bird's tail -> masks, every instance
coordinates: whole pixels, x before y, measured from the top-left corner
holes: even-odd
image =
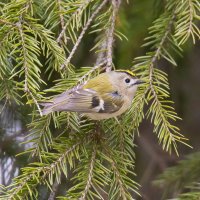
[[[40,105],[44,106],[43,110],[42,111],[42,115],[46,115],[52,112],[53,112],[53,103],[40,103]]]
[[[64,110],[68,111],[69,109],[67,108],[69,108],[68,104],[69,100],[69,95],[71,91],[70,89],[69,91],[67,91],[57,96],[48,102],[41,102],[40,105],[44,106],[43,110],[42,111],[42,115],[46,115],[54,111],[60,111]]]

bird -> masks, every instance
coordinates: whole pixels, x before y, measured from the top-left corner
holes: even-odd
[[[42,115],[46,115],[52,112],[57,111],[61,111],[76,112],[80,113],[89,118],[93,120],[102,120],[111,118],[119,116],[123,113],[130,107],[137,90],[139,84],[145,83],[139,79],[138,79],[132,71],[128,70],[115,70],[108,72],[102,73],[95,77],[87,81],[83,84],[66,91],[56,96],[48,102],[42,104],[44,107],[42,111]]]

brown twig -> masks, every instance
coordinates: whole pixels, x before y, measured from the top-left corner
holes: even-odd
[[[82,83],[84,80],[85,79],[92,73],[98,69],[106,64],[106,61],[103,62],[96,65],[84,75],[78,80],[78,83]]]
[[[63,30],[65,26],[65,23],[64,18],[62,12],[63,8],[62,10],[61,4],[61,0],[57,0],[58,9],[59,13],[60,23],[62,31]],[[64,31],[61,38],[59,39],[63,38],[64,40],[65,45],[66,43],[67,38],[66,40],[66,38],[65,31]]]
[[[70,62],[80,43],[84,35],[88,29],[91,24],[93,20],[100,11],[104,6],[107,2],[109,0],[104,0],[99,6],[93,13],[89,19],[88,20],[86,24],[80,34],[75,44],[68,57],[64,63],[61,67],[61,70],[65,68]]]
[[[94,146],[92,155],[89,169],[88,180],[87,178],[87,183],[83,192],[80,198],[78,199],[81,200],[85,200],[86,198],[86,196],[92,184],[93,171],[96,157],[97,149],[95,147],[97,146]]]
[[[106,58],[105,52],[107,45],[107,41],[106,40],[101,44],[100,51],[99,53],[98,51],[98,56],[97,56],[95,65],[99,65],[100,63],[105,62],[106,65],[105,56]]]
[[[107,61],[106,70],[107,72],[111,71],[112,67],[112,61],[113,51],[114,35],[116,19],[117,15],[121,2],[121,0],[112,0],[112,4],[113,10],[111,18],[111,24],[107,31],[107,53],[106,57]]]
[[[87,7],[88,3],[90,3],[91,0],[86,0],[85,3],[76,10],[67,21],[66,23],[62,28],[62,30],[59,35],[56,41],[59,43],[60,43],[60,41],[64,34],[68,26],[74,17],[80,12],[85,8],[83,7]]]

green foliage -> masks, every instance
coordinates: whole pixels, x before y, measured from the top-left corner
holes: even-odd
[[[47,116],[40,116],[41,112],[39,101],[47,101],[46,95],[51,97],[81,84],[100,73],[105,68],[108,72],[114,65],[112,59],[115,36],[121,39],[125,36],[118,29],[117,24],[119,8],[123,6],[120,1],[65,0],[52,0],[48,1],[30,0],[16,0],[1,3],[0,30],[0,42],[1,46],[0,57],[0,99],[6,106],[7,102],[22,104],[26,103],[30,105],[32,121],[28,126],[29,134],[24,144],[29,144],[29,148],[23,153],[28,153],[32,159],[30,165],[21,169],[21,174],[15,178],[11,184],[6,187],[2,186],[1,199],[38,199],[38,186],[44,185],[52,189],[54,183],[60,184],[63,175],[66,178],[70,186],[65,195],[58,197],[62,199],[132,199],[133,194],[138,194],[138,184],[134,180],[135,176],[134,171],[135,156],[134,151],[134,134],[137,130],[143,118],[150,119],[154,127],[153,130],[156,134],[163,149],[171,153],[173,149],[178,155],[177,142],[185,144],[185,138],[173,123],[179,118],[173,108],[173,103],[170,99],[169,86],[167,75],[161,68],[159,60],[163,58],[176,66],[173,53],[181,53],[180,45],[184,43],[191,37],[194,41],[199,38],[199,30],[195,22],[199,17],[199,2],[194,0],[184,0],[180,6],[180,1],[167,1],[164,12],[155,20],[149,30],[149,34],[144,45],[149,51],[145,55],[135,59],[133,70],[146,82],[139,90],[129,111],[118,119],[111,119],[94,123],[75,113],[64,112],[51,114]],[[92,49],[96,51],[95,59],[97,64],[89,63],[92,67],[74,66],[71,62],[84,36],[92,33],[96,39]],[[49,81],[56,81],[53,87],[44,86]],[[144,114],[144,106],[149,109]]]
[[[200,189],[199,179],[200,161],[200,153],[198,153],[200,152],[194,153],[187,157],[187,159],[185,160],[180,161],[177,166],[167,169],[164,173],[160,175],[154,183],[160,187],[166,188],[165,189],[165,197],[168,197],[168,194],[172,193],[175,191],[179,191],[180,195],[177,199],[183,200],[198,199],[199,199]],[[186,193],[183,193],[185,189],[190,190]]]
[[[178,141],[184,144],[186,139],[183,135],[181,135],[178,128],[172,124],[172,121],[176,121],[179,118],[174,110],[173,106],[173,102],[169,98],[169,86],[167,76],[167,74],[161,70],[156,68],[159,64],[158,62],[162,57],[171,63],[171,64],[176,65],[176,63],[172,55],[171,51],[180,54],[182,50],[177,42],[176,34],[173,33],[173,26],[175,25],[176,21],[175,21],[177,9],[176,4],[172,7],[172,3],[170,0],[167,5],[165,11],[159,18],[154,21],[153,26],[149,28],[150,36],[146,38],[146,43],[142,46],[149,46],[152,50],[144,56],[135,58],[134,67],[136,73],[141,75],[147,83],[146,88],[145,86],[141,94],[144,93],[143,98],[145,98],[151,104],[147,112],[147,118],[151,118],[151,121],[154,125],[154,131],[158,136],[159,143],[162,143],[162,148],[170,152],[174,149],[178,155],[176,142]]]
[[[200,2],[197,0],[181,0],[183,1],[179,1],[175,6],[176,6],[176,11],[177,19],[176,23],[175,36],[180,44],[186,43],[190,36],[195,44],[196,38],[198,39],[200,36],[200,31],[196,24],[195,23],[200,17]]]
[[[194,192],[189,192],[181,195],[176,199],[178,200],[198,200],[200,195],[200,192],[198,192],[192,191]]]

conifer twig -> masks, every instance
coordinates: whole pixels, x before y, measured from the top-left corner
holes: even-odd
[[[162,50],[163,46],[167,39],[169,34],[170,34],[172,26],[174,22],[175,17],[175,13],[174,13],[171,18],[171,20],[170,20],[165,32],[164,36],[162,38],[161,42],[160,42],[156,51],[150,62],[149,67],[149,74],[150,86],[152,90],[153,84],[153,68],[156,61],[158,60]]]
[[[111,164],[113,171],[114,175],[115,173],[116,178],[116,182],[118,182],[120,191],[120,195],[122,196],[123,200],[124,200],[128,199],[126,197],[126,188],[124,186],[122,178],[120,173],[117,167],[117,166],[116,162],[112,159],[112,157],[109,153],[108,151],[107,151]]]
[[[193,14],[194,10],[193,8],[192,1],[191,0],[187,0],[189,1],[189,14],[190,18],[189,16],[189,22],[188,35],[192,34],[193,20],[194,12]]]
[[[163,141],[163,149],[169,150],[171,152],[170,146],[173,144],[174,149],[177,155],[178,155],[177,147],[176,142],[177,140],[180,141],[180,139],[184,139],[184,138],[181,134],[177,132],[177,128],[171,125],[170,126],[169,119],[175,120],[179,118],[175,112],[171,115],[167,115],[166,113],[171,111],[167,111],[165,108],[164,101],[159,100],[164,97],[160,97],[159,92],[161,91],[157,91],[156,86],[153,82],[154,80],[154,74],[157,72],[154,72],[154,66],[157,60],[159,60],[160,56],[162,57],[163,55],[163,51],[165,52],[164,46],[165,42],[169,39],[171,31],[174,21],[176,15],[175,14],[175,8],[171,16],[166,27],[166,29],[163,36],[161,40],[158,44],[157,48],[152,57],[149,64],[147,65],[149,72],[149,76],[148,74],[149,80],[149,89],[152,96],[153,101],[152,102],[152,106],[149,110],[149,114],[151,111],[153,118],[154,116],[154,124],[156,128],[154,128],[154,131],[158,133],[158,137],[160,142]],[[151,108],[155,106],[156,106],[156,111]],[[165,131],[165,134],[161,134],[161,131]],[[182,141],[181,142],[183,143],[187,145],[187,144]],[[159,122],[157,121],[159,116]],[[157,130],[159,126],[160,130]]]
[[[102,60],[106,59],[105,56],[105,50],[107,46],[107,41],[106,40],[101,44],[100,51],[99,53],[98,51],[98,56],[97,56],[95,65],[98,65],[103,62],[107,62]]]
[[[41,145],[42,140],[43,142],[43,137],[44,137],[46,133],[47,135],[47,131],[46,127],[48,127],[50,123],[51,117],[51,115],[48,115],[47,117],[46,115],[46,119],[44,124],[43,125],[42,129],[40,131],[39,136],[36,140],[36,146],[35,144],[34,149],[32,153],[31,154],[32,158],[33,157],[39,154]]]
[[[62,12],[61,1],[59,0],[57,0],[58,9],[59,15],[60,20],[61,30],[63,30],[65,25],[64,18]],[[63,37],[64,41],[65,44],[66,42],[66,38],[65,31],[64,31],[61,38]]]
[[[79,199],[80,200],[85,200],[86,198],[86,196],[92,184],[93,171],[95,162],[96,156],[97,151],[96,146],[94,146],[92,155],[90,164],[88,177],[86,185],[84,190]]]
[[[67,21],[66,23],[62,28],[62,30],[59,35],[56,41],[58,42],[56,43],[60,43],[60,41],[64,34],[68,26],[73,18],[80,12],[81,12],[84,7],[86,7],[86,5],[92,0],[86,0],[85,3],[76,10]]]
[[[89,27],[93,20],[99,12],[104,6],[107,2],[109,0],[104,0],[99,6],[93,13],[89,19],[88,20],[82,31],[79,36],[75,44],[68,57],[64,63],[61,67],[61,70],[65,68],[70,62],[82,39],[84,35]]]
[[[13,27],[9,29],[10,30],[6,32],[0,42],[0,48],[2,46],[5,41],[6,37],[8,37],[11,32],[13,31]]]
[[[106,57],[107,61],[106,70],[107,72],[111,71],[112,67],[112,61],[113,51],[114,35],[116,19],[120,4],[121,4],[121,0],[112,0],[112,4],[113,10],[111,20],[111,24],[108,30],[107,31],[107,53]]]
[[[8,196],[7,200],[13,200],[15,196],[16,195],[25,187],[27,187],[29,190],[28,182],[35,179],[34,177],[39,175],[41,171],[42,173],[43,171],[43,175],[39,178],[42,178],[44,180],[51,172],[55,172],[55,168],[66,158],[68,154],[75,150],[77,146],[81,144],[83,142],[77,142],[63,153],[53,162],[48,166],[41,167],[34,169],[36,170],[32,173],[26,176],[23,177],[25,177],[24,179],[22,178],[20,179],[20,183],[13,183],[15,184],[14,191]],[[38,185],[36,184],[33,186],[35,187]],[[37,177],[36,179],[38,181],[39,181]]]
[[[26,49],[25,46],[25,42],[23,30],[21,22],[21,18],[17,24],[18,29],[20,34],[22,45],[23,56],[24,62],[23,60],[23,65],[25,76],[24,91],[30,95],[37,107],[39,112],[40,116],[42,116],[42,112],[40,108],[39,104],[34,96],[31,91],[28,85],[28,79],[29,75],[28,68],[28,63],[26,59],[27,55]]]
[[[5,25],[10,25],[16,27],[16,24],[14,24],[10,22],[3,19],[0,19],[0,23],[7,24]]]
[[[83,76],[78,80],[78,83],[82,83],[80,82],[84,81],[85,78],[95,71],[101,67],[106,64],[106,61],[103,62],[98,64],[91,68],[93,69],[90,70]]]

